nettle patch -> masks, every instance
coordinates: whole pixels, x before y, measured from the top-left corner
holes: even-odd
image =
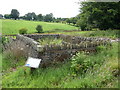
[[[18,45],[17,47],[21,50],[18,51],[25,51],[27,50],[24,55],[25,55],[28,57],[33,57],[42,59],[41,65],[40,66],[44,67],[48,66],[52,64],[55,64],[62,61],[66,60],[70,58],[77,53],[81,51],[83,51],[89,54],[91,52],[96,52],[98,46],[110,46],[110,40],[106,38],[102,38],[84,37],[73,36],[60,34],[44,34],[30,35],[26,34],[28,35],[16,35],[16,39],[15,39],[10,43],[11,45],[14,41],[14,45]],[[20,47],[22,46],[21,44],[25,44],[23,46],[25,46],[24,48]],[[10,46],[9,47],[10,49]],[[27,52],[27,55],[26,54]]]

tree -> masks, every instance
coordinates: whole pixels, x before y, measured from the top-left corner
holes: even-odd
[[[39,34],[40,33],[44,30],[43,29],[41,25],[37,25],[36,30],[37,30]]]
[[[79,16],[80,16],[79,22],[82,23],[86,23],[86,28],[92,28],[90,27],[97,28],[98,28],[102,30],[113,29],[120,29],[120,16],[119,18],[120,12],[120,2],[82,2],[81,5],[82,6],[81,9]],[[80,24],[76,23],[79,25],[82,25]]]
[[[71,22],[71,21],[68,17],[68,19],[66,19],[66,21],[69,25]]]
[[[72,17],[74,18],[70,18],[71,23],[73,23],[75,25],[77,22],[77,17]]]
[[[11,12],[10,16],[11,14],[11,18],[15,19],[15,20],[19,18],[19,14],[20,14],[17,9],[12,9]]]
[[[28,14],[25,14],[24,18],[27,20],[32,20],[32,14],[30,13],[26,13]]]
[[[50,14],[46,14],[44,17],[44,21],[46,22],[50,22],[53,21],[53,14],[51,12]]]
[[[37,15],[37,20],[39,21],[43,21],[43,17],[42,14],[38,14],[40,15]]]
[[[37,15],[33,12],[31,13],[29,13],[25,14],[24,18],[27,20],[34,20],[32,21],[37,20]]]
[[[5,14],[4,17],[6,19],[11,19],[11,15],[9,14]]]
[[[37,15],[33,12],[31,13],[32,19],[33,20],[37,20]]]

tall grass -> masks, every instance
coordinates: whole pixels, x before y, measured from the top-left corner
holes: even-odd
[[[94,31],[86,34],[86,36],[88,36],[95,37],[93,36],[102,37],[117,38],[120,38],[119,33],[120,35],[120,31],[118,30],[108,30],[106,31]]]
[[[64,62],[59,64],[56,66],[52,66],[48,68],[42,68],[38,69],[32,74],[30,74],[30,69],[26,67],[18,67],[16,71],[9,73],[8,73],[3,76],[3,87],[6,88],[118,88],[118,74],[119,76],[118,69],[118,43],[112,43],[113,47],[109,49],[105,50],[101,50],[103,51],[95,54],[95,55],[93,54],[77,56],[75,56],[70,60],[68,62]],[[78,58],[83,58],[83,61],[81,62],[88,61],[95,64],[90,64],[88,68],[87,66],[85,73],[84,71],[84,69],[81,71],[78,70],[78,74],[74,75],[74,72],[71,68],[73,58],[75,59]],[[85,65],[85,63],[81,63],[81,65]],[[81,73],[83,71],[84,73]],[[77,58],[74,58],[75,57]]]
[[[39,45],[48,45],[46,44],[51,45],[57,45],[55,44],[59,45],[62,44],[63,39],[62,41],[62,39],[52,38],[43,38],[45,39],[40,39],[37,41],[41,44]]]
[[[64,34],[76,36],[80,36],[89,37],[99,37],[110,38],[115,39],[116,38],[120,38],[120,30],[112,30],[102,31],[98,30],[100,31],[82,31],[68,32],[56,32],[54,33]]]

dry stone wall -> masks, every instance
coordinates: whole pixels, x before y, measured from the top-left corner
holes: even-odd
[[[76,52],[82,51],[91,52],[95,51],[97,46],[102,45],[106,45],[110,44],[109,39],[98,38],[84,37],[72,36],[60,34],[50,34],[44,35],[45,34],[41,35],[19,35],[15,36],[18,37],[15,39],[25,43],[26,46],[30,47],[31,51],[29,55],[30,56],[38,58],[41,58],[42,60],[41,66],[47,66],[52,63],[58,61],[64,61],[64,60],[69,58],[73,56],[72,55],[76,54]],[[45,45],[43,46],[38,43],[37,40],[40,39],[47,38],[51,38],[49,37],[55,38],[59,38],[63,39],[62,45]]]
[[[41,39],[53,37],[51,38],[59,38],[60,35],[58,34],[27,34],[23,36],[25,36],[31,38],[35,40]]]

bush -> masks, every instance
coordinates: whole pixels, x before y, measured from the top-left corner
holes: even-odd
[[[87,26],[86,22],[81,20],[78,20],[77,22],[77,26],[80,27],[81,31],[85,31],[85,30]]]
[[[43,30],[41,25],[37,25],[36,30],[39,32],[37,33],[41,33]]]
[[[29,31],[25,28],[23,28],[19,30],[19,34],[27,34],[27,31]]]
[[[97,46],[96,48],[97,52],[101,52],[107,49],[106,48],[105,46]]]

